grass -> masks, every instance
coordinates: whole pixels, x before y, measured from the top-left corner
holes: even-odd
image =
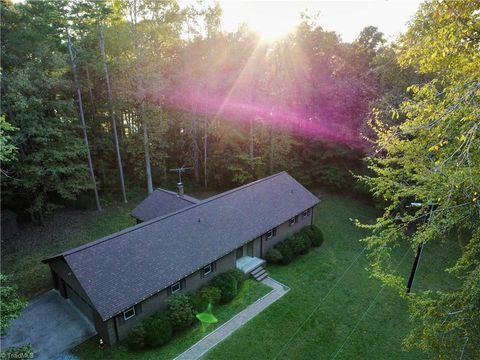
[[[413,325],[409,321],[407,303],[389,288],[382,288],[380,282],[370,277],[366,268],[368,264],[363,243],[358,241],[367,234],[354,225],[351,219],[357,218],[364,222],[373,221],[378,214],[374,209],[357,201],[338,196],[329,196],[316,209],[316,224],[324,231],[325,243],[287,266],[269,266],[268,270],[271,276],[290,287],[291,291],[223,342],[206,354],[205,359],[283,359],[426,359],[428,355],[415,351],[404,351],[401,343]],[[424,289],[451,286],[451,281],[446,274],[435,270],[440,269],[444,258],[435,256],[424,256],[413,287]],[[408,248],[398,248],[393,259],[402,275],[407,277],[413,260],[413,252]],[[435,247],[429,247],[430,254],[435,254]]]
[[[325,241],[322,246],[299,258],[287,266],[268,266],[271,276],[289,286],[291,291],[208,353],[206,359],[268,359],[426,359],[428,355],[415,351],[402,350],[402,341],[411,329],[406,303],[388,287],[382,290],[380,282],[370,277],[366,268],[368,264],[361,240],[367,233],[354,225],[352,219],[359,219],[364,222],[374,221],[378,213],[368,205],[345,197],[328,195],[316,209],[316,223],[324,232]],[[2,271],[11,275],[25,297],[31,297],[50,288],[51,282],[48,267],[40,262],[43,258],[96,239],[134,224],[129,214],[132,208],[143,198],[139,195],[127,204],[109,203],[101,213],[88,210],[62,211],[50,218],[44,228],[33,227],[21,232],[18,249],[2,248]],[[458,244],[453,239],[449,244],[426,244],[414,285],[415,290],[429,290],[450,289],[456,285],[451,276],[440,270],[450,263],[458,249]],[[99,352],[94,339],[76,348],[75,353],[83,359],[105,358],[122,359],[169,359],[184,350],[204,336],[197,326],[156,352],[132,353],[119,346]],[[232,303],[215,311],[220,321],[224,322],[266,292],[260,284],[248,282],[240,297]],[[392,260],[407,279],[414,256],[410,248],[398,248]]]
[[[81,359],[95,360],[96,359],[136,359],[140,360],[159,359],[172,359],[200,340],[210,332],[228,320],[254,302],[272,290],[264,284],[248,279],[237,296],[231,303],[214,308],[213,312],[220,322],[207,328],[206,332],[203,332],[200,323],[182,333],[177,335],[170,343],[158,349],[148,351],[136,352],[129,351],[123,346],[119,345],[108,348],[102,350],[98,348],[98,338],[95,337],[80,345],[73,350],[73,353]]]

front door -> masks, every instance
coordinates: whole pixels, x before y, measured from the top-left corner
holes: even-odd
[[[253,257],[253,241],[251,241],[251,242],[247,244],[247,255]]]

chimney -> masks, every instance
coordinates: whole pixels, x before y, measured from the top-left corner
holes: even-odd
[[[178,196],[183,197],[184,193],[184,188],[182,183],[180,182],[177,183],[178,192]]]

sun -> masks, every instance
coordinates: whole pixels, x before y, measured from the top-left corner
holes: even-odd
[[[294,31],[295,27],[297,26],[297,22],[293,20],[295,19],[276,16],[265,16],[260,19],[253,18],[248,21],[249,27],[260,36],[262,40],[267,41],[272,41],[277,40]]]

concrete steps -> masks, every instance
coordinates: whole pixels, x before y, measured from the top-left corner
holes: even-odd
[[[268,272],[264,269],[263,265],[261,265],[256,268],[250,273],[256,281],[261,281],[268,277]]]

